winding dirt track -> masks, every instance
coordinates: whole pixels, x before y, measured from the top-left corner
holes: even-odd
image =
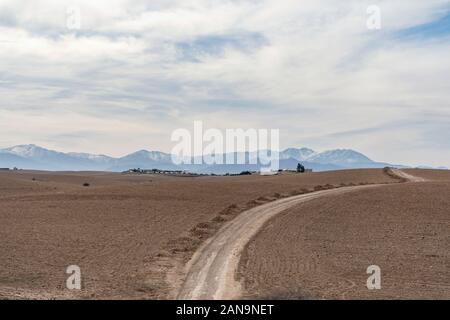
[[[245,246],[267,221],[276,215],[294,206],[317,198],[346,193],[364,189],[381,187],[382,183],[374,185],[347,187],[322,191],[286,198],[259,206],[244,212],[231,221],[200,247],[186,266],[186,278],[178,294],[176,299],[187,300],[204,300],[237,299],[241,296],[241,284],[235,280],[235,275],[242,252]],[[425,181],[424,179],[415,177],[396,169],[391,169],[392,173],[411,182]]]
[[[427,180],[421,177],[417,177],[409,174],[405,172],[398,169],[392,168],[390,169],[393,174],[401,178],[405,179],[410,182],[423,182],[427,181]]]

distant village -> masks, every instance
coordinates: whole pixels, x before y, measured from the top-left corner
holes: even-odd
[[[8,171],[12,170],[15,171],[20,170],[16,167],[12,168],[14,169],[6,168],[0,168],[0,171]]]
[[[168,170],[154,169],[150,169],[132,168],[121,173],[128,174],[147,174],[158,175],[181,176],[189,177],[202,176],[242,176],[247,175],[260,174],[260,171],[243,171],[239,173],[234,173],[216,174],[212,173],[208,174],[204,173],[196,173],[185,170]],[[314,171],[311,169],[307,169],[299,163],[296,170],[288,169],[281,169],[272,174],[293,173],[309,173]],[[15,167],[11,169],[9,168],[0,168],[0,171],[13,171],[22,170]]]
[[[152,169],[148,169],[134,168],[123,172],[123,173],[134,174],[146,174],[159,175],[182,176],[190,177],[197,176],[242,176],[247,175],[260,174],[260,171],[243,171],[239,173],[232,173],[218,174],[210,173],[212,174],[200,173],[194,173],[189,171],[183,170],[170,170]],[[312,169],[308,169],[299,163],[296,170],[288,169],[281,169],[273,174],[292,173],[310,173],[314,171]]]

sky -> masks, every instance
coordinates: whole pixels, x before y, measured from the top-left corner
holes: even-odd
[[[0,147],[31,143],[61,151],[86,152],[119,156],[142,149],[170,152],[174,144],[170,139],[173,131],[179,128],[193,129],[194,120],[202,120],[206,128],[231,129],[235,128],[280,129],[280,147],[309,147],[318,151],[337,148],[353,148],[375,160],[410,165],[450,166],[450,0],[371,0],[194,0],[89,0],[0,0]],[[380,29],[368,28],[367,21],[375,16],[368,8],[375,6],[380,10]]]

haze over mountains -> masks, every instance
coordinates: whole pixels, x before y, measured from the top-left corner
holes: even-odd
[[[60,171],[114,171],[118,172],[127,170],[131,168],[174,170],[186,170],[198,173],[213,173],[217,174],[230,173],[237,173],[247,170],[259,170],[261,165],[250,164],[228,165],[209,165],[205,164],[185,165],[177,165],[173,164],[171,155],[163,152],[142,150],[122,157],[116,158],[103,155],[98,155],[83,153],[66,153],[50,150],[31,144],[29,145],[21,145],[8,148],[0,149],[0,167],[7,168],[12,168]],[[307,148],[290,148],[280,152],[280,169],[295,169],[299,162],[316,171],[364,168],[378,168],[393,165],[386,163],[373,161],[361,153],[348,149],[340,149],[325,151],[319,153]],[[247,153],[246,156],[251,158],[255,153]]]

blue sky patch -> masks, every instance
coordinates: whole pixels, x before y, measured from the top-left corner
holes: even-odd
[[[430,39],[437,38],[446,37],[450,35],[450,11],[447,10],[446,14],[435,20],[431,22],[406,29],[400,31],[399,36],[403,38],[409,38]]]
[[[242,33],[244,34],[220,35],[215,35],[199,37],[190,42],[180,42],[176,44],[176,46],[180,52],[181,58],[185,60],[197,61],[199,56],[210,55],[214,56],[222,54],[226,48],[231,48],[249,52],[266,44],[267,42],[266,38],[260,34],[256,33]]]

